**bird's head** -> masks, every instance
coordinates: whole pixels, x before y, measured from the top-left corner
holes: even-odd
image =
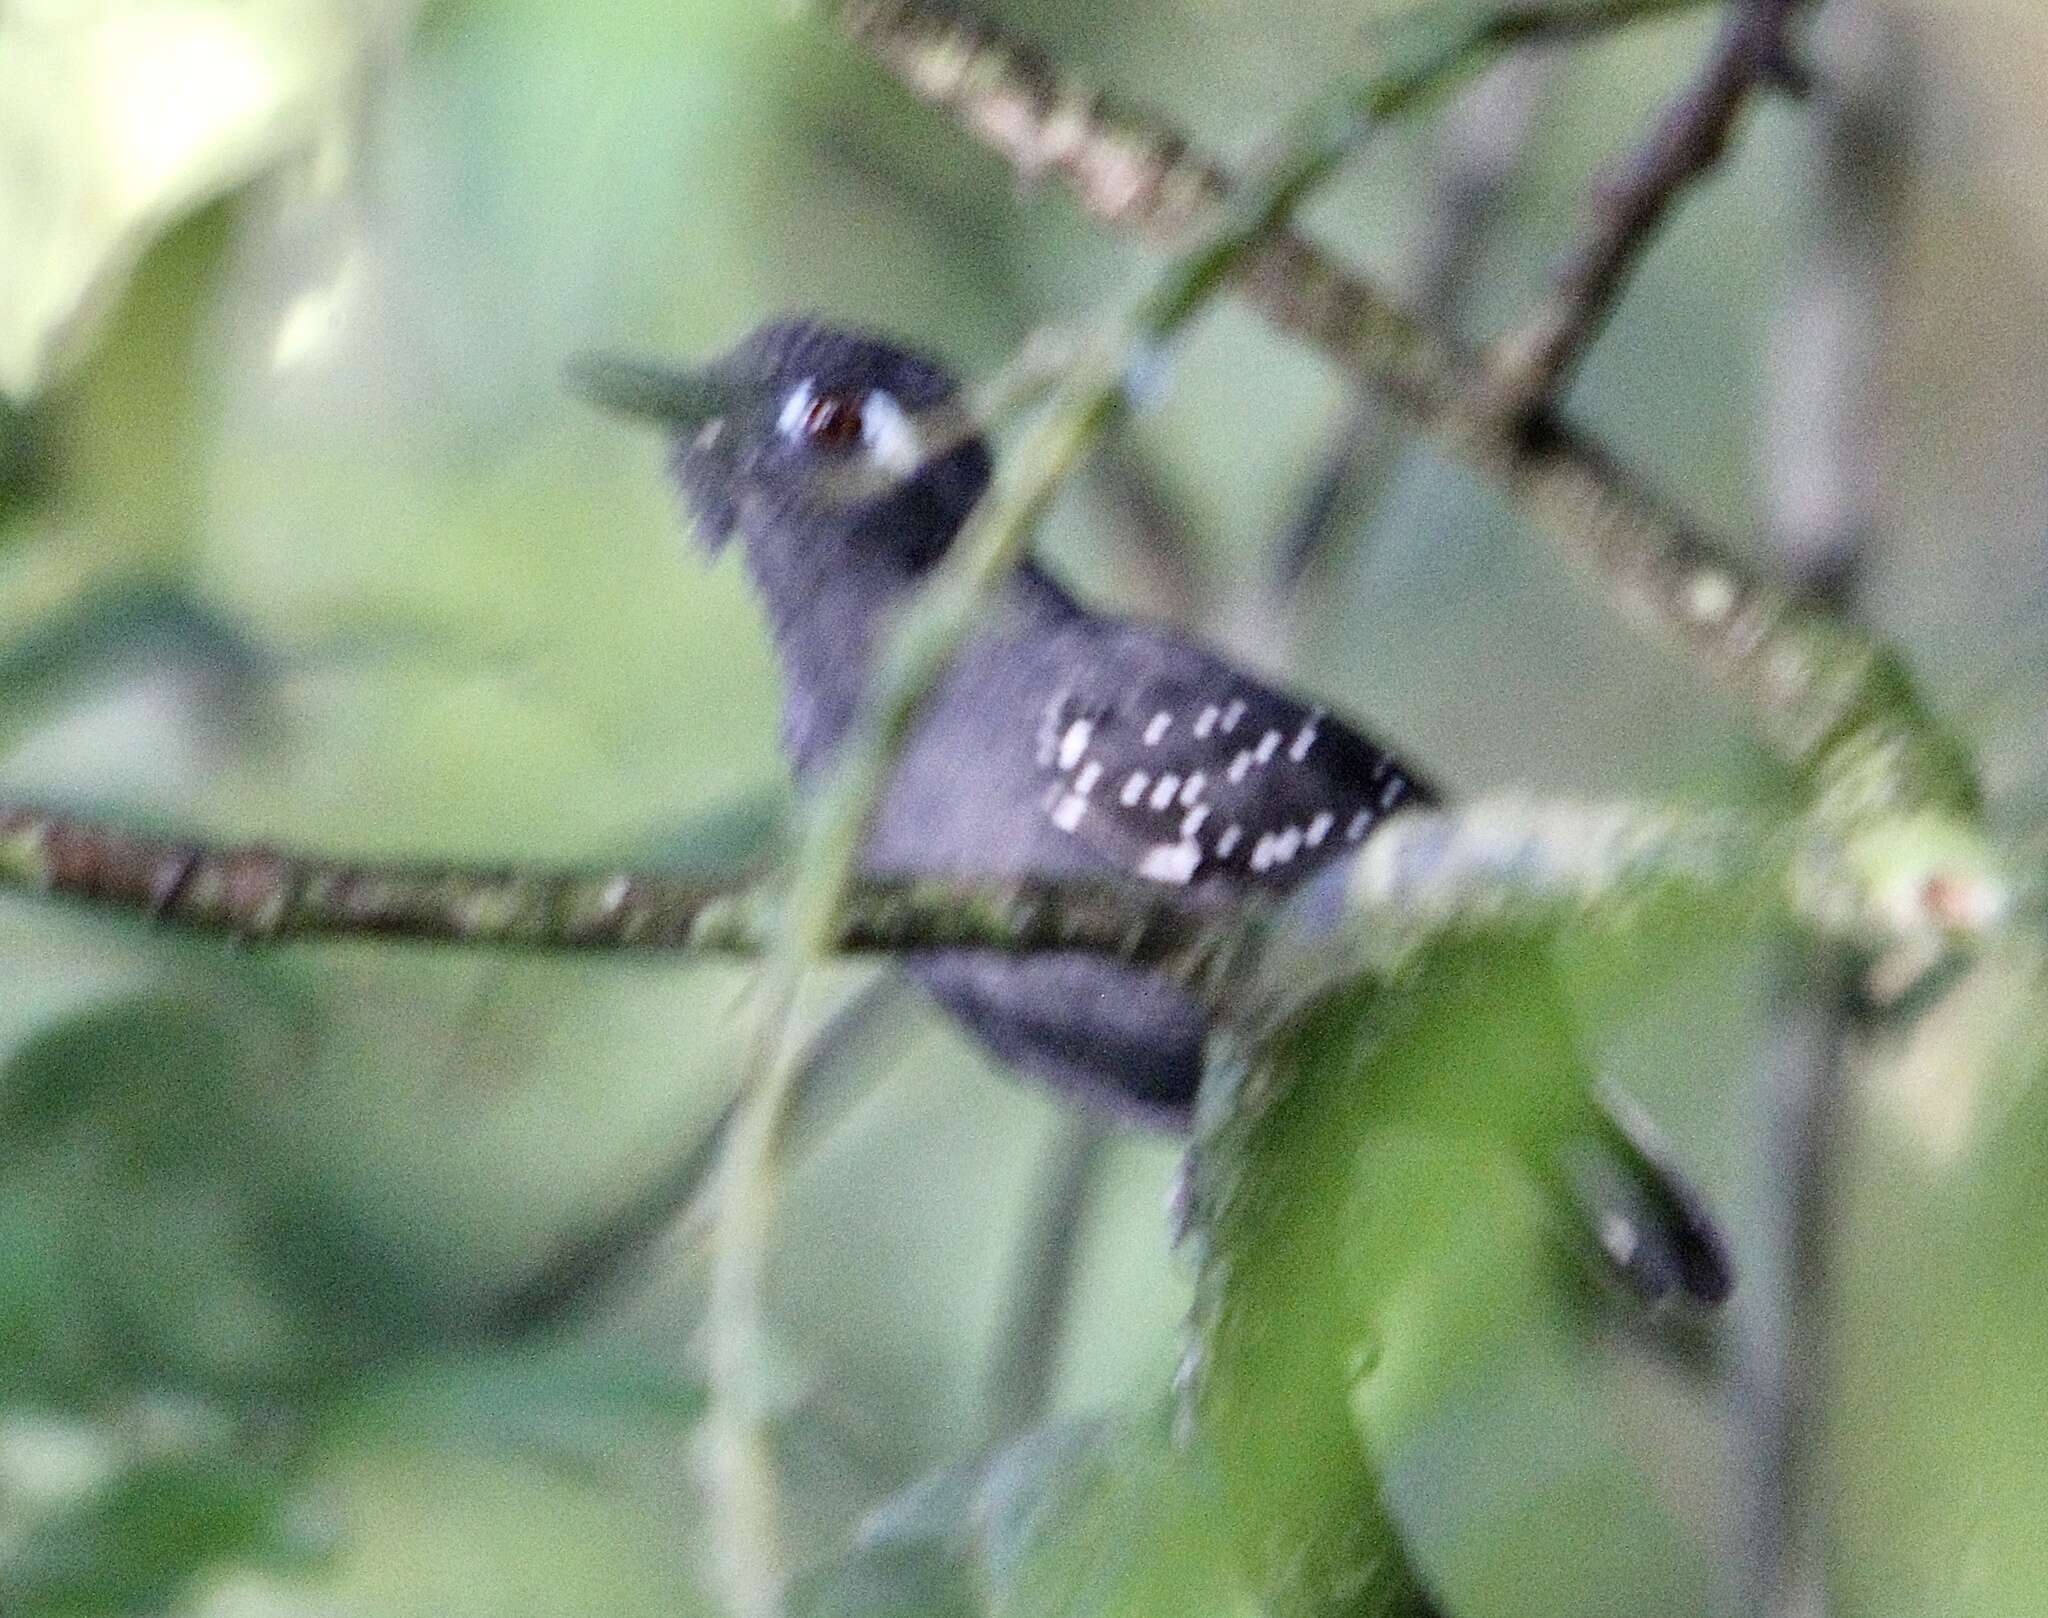
[[[945,552],[990,479],[990,456],[952,376],[934,362],[867,334],[793,318],[761,326],[725,355],[698,368],[678,371],[608,357],[585,360],[574,373],[580,389],[607,407],[660,424],[670,435],[673,465],[706,545],[714,554],[737,530],[759,565],[778,571],[848,565],[910,576],[920,574]]]

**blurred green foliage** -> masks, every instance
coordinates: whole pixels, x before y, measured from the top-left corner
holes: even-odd
[[[778,786],[772,664],[738,576],[681,544],[655,452],[560,394],[562,360],[589,346],[702,353],[776,310],[812,307],[909,335],[971,370],[1131,282],[1130,255],[974,154],[816,25],[747,0],[440,0],[21,0],[0,10],[0,771],[7,790],[165,824],[361,852],[574,860],[730,851],[764,836]],[[739,969],[327,946],[248,953],[4,897],[0,927],[0,1611],[12,1614],[600,1614],[709,1611],[693,1454],[701,1277],[688,1250],[658,1243],[588,1307],[535,1338],[507,1339],[500,1305],[687,1156],[730,1090]],[[1229,1165],[1287,1191],[1267,1212],[1308,1245],[1204,1233],[1205,1265],[1236,1261],[1260,1329],[1200,1344],[1214,1434],[1176,1447],[1162,1412],[1193,1277],[1166,1240],[1172,1145],[1119,1140],[1087,1207],[1051,1425],[986,1455],[982,1383],[1057,1117],[934,1022],[857,1053],[867,1083],[796,1173],[776,1279],[783,1455],[804,1613],[1249,1611],[1291,1545],[1339,1547],[1287,1588],[1392,1600],[1383,1509],[1454,1613],[1711,1611],[1742,1561],[1740,1405],[1653,1354],[1567,1258],[1528,1182],[1367,1083],[1305,1088]],[[2032,1526],[2047,1507],[2040,962],[1995,960],[1868,1058],[1855,1136],[1838,1143],[1846,1188],[1829,1479],[1844,1613],[2033,1611],[2048,1581]],[[1923,130],[1885,275],[1882,532],[1868,599],[1979,755],[2004,825],[2038,827],[2047,797],[2046,394],[2048,25],[2026,4],[1882,7],[1914,51]],[[1392,735],[1452,785],[1732,799],[1776,790],[1729,716],[1610,617],[1459,470],[1408,450],[1347,571],[1306,606],[1295,678]],[[1670,916],[1614,941],[1564,939],[1562,991],[1485,962],[1498,992],[1477,1008],[1425,978],[1383,1037],[1383,1003],[1324,1007],[1283,1061],[1342,1064],[1363,1016],[1372,1073],[1407,1095],[1517,1094],[1589,1068],[1645,1102],[1729,1216],[1746,1277],[1726,1333],[1739,1343],[1774,1280],[1758,1234],[1776,1166],[1762,1145],[1769,947]],[[1575,405],[1718,531],[1759,526],[1759,401],[1773,387],[1779,287],[1806,239],[1799,109],[1774,105],[1667,234],[1577,390]],[[1128,449],[1184,526],[1211,625],[1236,626],[1343,405],[1336,379],[1228,309],[1194,335]],[[987,8],[1233,152],[1356,40],[1357,5],[1011,0]],[[1701,43],[1688,22],[1561,58],[1463,318],[1486,331],[1527,295],[1595,156],[1626,138]],[[1313,228],[1361,262],[1390,269],[1428,223],[1428,137],[1401,133],[1316,203]],[[1043,547],[1094,594],[1148,605],[1126,502],[1099,476],[1062,500]],[[817,985],[814,1019],[858,983],[852,969]]]

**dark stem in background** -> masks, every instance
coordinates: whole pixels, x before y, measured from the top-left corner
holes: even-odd
[[[1050,1406],[1071,1311],[1074,1284],[1087,1212],[1097,1187],[1109,1137],[1107,1126],[1095,1115],[1077,1113],[1060,1117],[1042,1156],[1004,1292],[986,1372],[984,1403],[989,1441],[995,1444],[1041,1423]]]
[[[1180,625],[1200,625],[1205,607],[1205,592],[1199,569],[1195,519],[1129,429],[1110,435],[1088,469],[1123,538],[1124,565],[1135,575],[1148,611]]]
[[[1750,1462],[1736,1473],[1753,1484],[1734,1517],[1741,1534],[1739,1610],[1771,1618],[1825,1618],[1829,1610],[1824,1441],[1833,1349],[1830,1262],[1835,1235],[1836,1167],[1853,1117],[1848,1095],[1855,1032],[1865,1013],[1849,968],[1839,956],[1818,963],[1808,953],[1786,950],[1778,969],[1775,1026],[1756,1111],[1757,1137],[1765,1146],[1759,1175],[1770,1192],[1759,1227],[1766,1261],[1758,1266],[1735,1388]]]
[[[1885,258],[1898,208],[1912,100],[1903,39],[1878,8],[1854,0],[1829,9],[1813,43],[1819,64],[1809,105],[1805,214],[1813,222],[1772,331],[1769,426],[1764,438],[1772,521],[1788,574],[1807,595],[1852,615],[1878,533],[1876,376]],[[1741,1384],[1754,1447],[1756,1488],[1744,1515],[1751,1585],[1742,1592],[1745,1608],[1775,1618],[1824,1618],[1832,1606],[1827,1577],[1826,1414],[1835,1349],[1831,1263],[1838,1233],[1838,1171],[1854,1135],[1852,1052],[1868,1010],[1839,957],[1819,970],[1803,955],[1782,968],[1777,1053],[1764,1074],[1756,1137],[1768,1144],[1764,1232],[1770,1251],[1769,1285],[1758,1290]]]
[[[1419,230],[1395,279],[1395,293],[1431,325],[1455,330],[1489,233],[1508,194],[1534,117],[1554,74],[1554,58],[1539,45],[1516,54],[1471,88],[1443,114],[1434,144],[1433,172]],[[1387,400],[1374,390],[1358,389],[1274,561],[1274,589],[1285,603],[1310,574],[1344,570],[1344,558],[1357,548],[1401,461],[1404,438]]]
[[[600,1216],[585,1232],[567,1238],[522,1281],[495,1300],[478,1325],[482,1337],[515,1339],[537,1331],[574,1325],[631,1280],[631,1272],[668,1233],[673,1247],[692,1257],[701,1249],[708,1226],[706,1194],[738,1102],[730,1101],[706,1129],[682,1148],[636,1192]],[[844,999],[810,1038],[792,1081],[793,1101],[788,1140],[789,1155],[800,1158],[833,1129],[887,1067],[916,1024],[923,993],[905,976],[890,968],[879,973]]]
[[[1877,526],[1875,497],[1880,484],[1880,424],[1876,401],[1887,254],[1896,237],[1914,89],[1899,26],[1866,0],[1849,0],[1825,12],[1815,43],[1826,59],[1810,100],[1808,176],[1801,198],[1812,227],[1771,333],[1770,412],[1762,446],[1772,499],[1772,530],[1791,581],[1809,599],[1853,615]]]
[[[1506,419],[1518,418],[1565,393],[1579,363],[1604,327],[1628,280],[1679,197],[1722,162],[1737,119],[1758,87],[1769,83],[1796,84],[1799,78],[1788,57],[1787,29],[1806,0],[1730,0],[1714,44],[1690,84],[1664,108],[1638,144],[1597,174],[1574,235],[1552,268],[1549,290],[1530,316],[1491,345],[1487,361],[1489,402]]]

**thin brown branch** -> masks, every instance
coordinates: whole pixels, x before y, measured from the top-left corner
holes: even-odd
[[[528,868],[417,862],[361,862],[255,844],[207,844],[135,834],[100,821],[24,807],[0,806],[0,886],[119,908],[164,923],[256,943],[311,938],[380,938],[519,949],[759,954],[771,946],[782,909],[781,895],[745,876]],[[1109,952],[1193,977],[1214,966],[1239,920],[1130,883],[1017,882],[979,887],[931,880],[863,881],[840,909],[837,946],[856,953],[961,946],[1021,951],[1071,949]]]
[[[1530,316],[1491,346],[1486,366],[1489,406],[1516,420],[1564,391],[1582,358],[1603,329],[1630,275],[1683,194],[1722,163],[1739,116],[1758,87],[1789,77],[1787,31],[1805,0],[1731,0],[1718,34],[1692,81],[1661,110],[1643,139],[1600,172],[1590,189],[1577,230],[1551,272],[1549,290]]]
[[[1279,330],[1315,348],[1395,402],[1418,428],[1503,491],[1561,552],[1590,569],[1629,617],[1688,655],[1748,710],[1760,735],[1809,781],[1834,819],[1921,806],[1968,814],[1976,805],[1974,780],[1959,750],[1929,721],[1896,659],[1861,636],[1797,607],[1784,593],[1756,579],[1586,435],[1544,405],[1518,424],[1488,408],[1488,374],[1478,359],[1410,314],[1394,299],[1289,228],[1270,232],[1235,274],[1234,290]],[[839,0],[826,6],[839,26],[915,94],[945,111],[1025,178],[1061,178],[1092,218],[1159,244],[1180,244],[1216,220],[1234,186],[1228,172],[1159,120],[1071,86],[1033,49],[940,5]]]
[[[1847,841],[1737,813],[1632,804],[1500,799],[1395,816],[1364,843],[1340,888],[1318,883],[1306,912],[1243,899],[1226,905],[1137,881],[1017,880],[997,884],[862,877],[847,888],[821,943],[840,952],[889,953],[948,948],[1097,952],[1163,972],[1217,1010],[1227,1010],[1251,960],[1283,936],[1336,971],[1352,970],[1322,940],[1339,924],[1377,960],[1421,939],[1479,928],[1547,928],[1571,919],[1625,923],[1639,905],[1681,894],[1739,915],[1772,914],[1810,934],[1873,951],[1903,949],[1932,961],[1949,946],[1990,932],[2038,895],[2020,890],[1974,838],[1933,817],[1896,822]],[[0,803],[0,888],[81,901],[247,942],[383,938],[500,948],[761,955],[783,929],[784,895],[748,876],[347,861],[260,845],[212,845],[132,834],[103,822]]]

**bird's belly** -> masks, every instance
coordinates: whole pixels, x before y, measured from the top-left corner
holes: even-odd
[[[1101,863],[1052,825],[1046,814],[1047,783],[1034,766],[1028,746],[970,731],[948,730],[939,746],[916,740],[902,755],[878,805],[864,861],[873,874],[978,878],[999,881],[1026,875],[1054,877],[1103,872]]]
[[[1068,952],[1024,956],[961,949],[910,956],[907,968],[962,1025],[1000,1061],[1075,1098],[1150,1128],[1186,1129],[1201,1076],[1207,1027],[1200,1009],[1188,995],[1159,975],[1092,955]]]
[[[1075,1098],[1152,1128],[1186,1128],[1201,1072],[1207,1024],[1195,1000],[1159,974],[1082,952],[1012,955],[994,951],[919,952],[906,962],[911,973],[998,1060]],[[1102,863],[1050,824],[1042,800],[1046,787],[1027,742],[942,722],[931,728],[948,739],[940,746],[914,740],[899,761],[878,808],[863,866],[872,875],[946,877],[998,882],[1022,876],[1102,875]]]

